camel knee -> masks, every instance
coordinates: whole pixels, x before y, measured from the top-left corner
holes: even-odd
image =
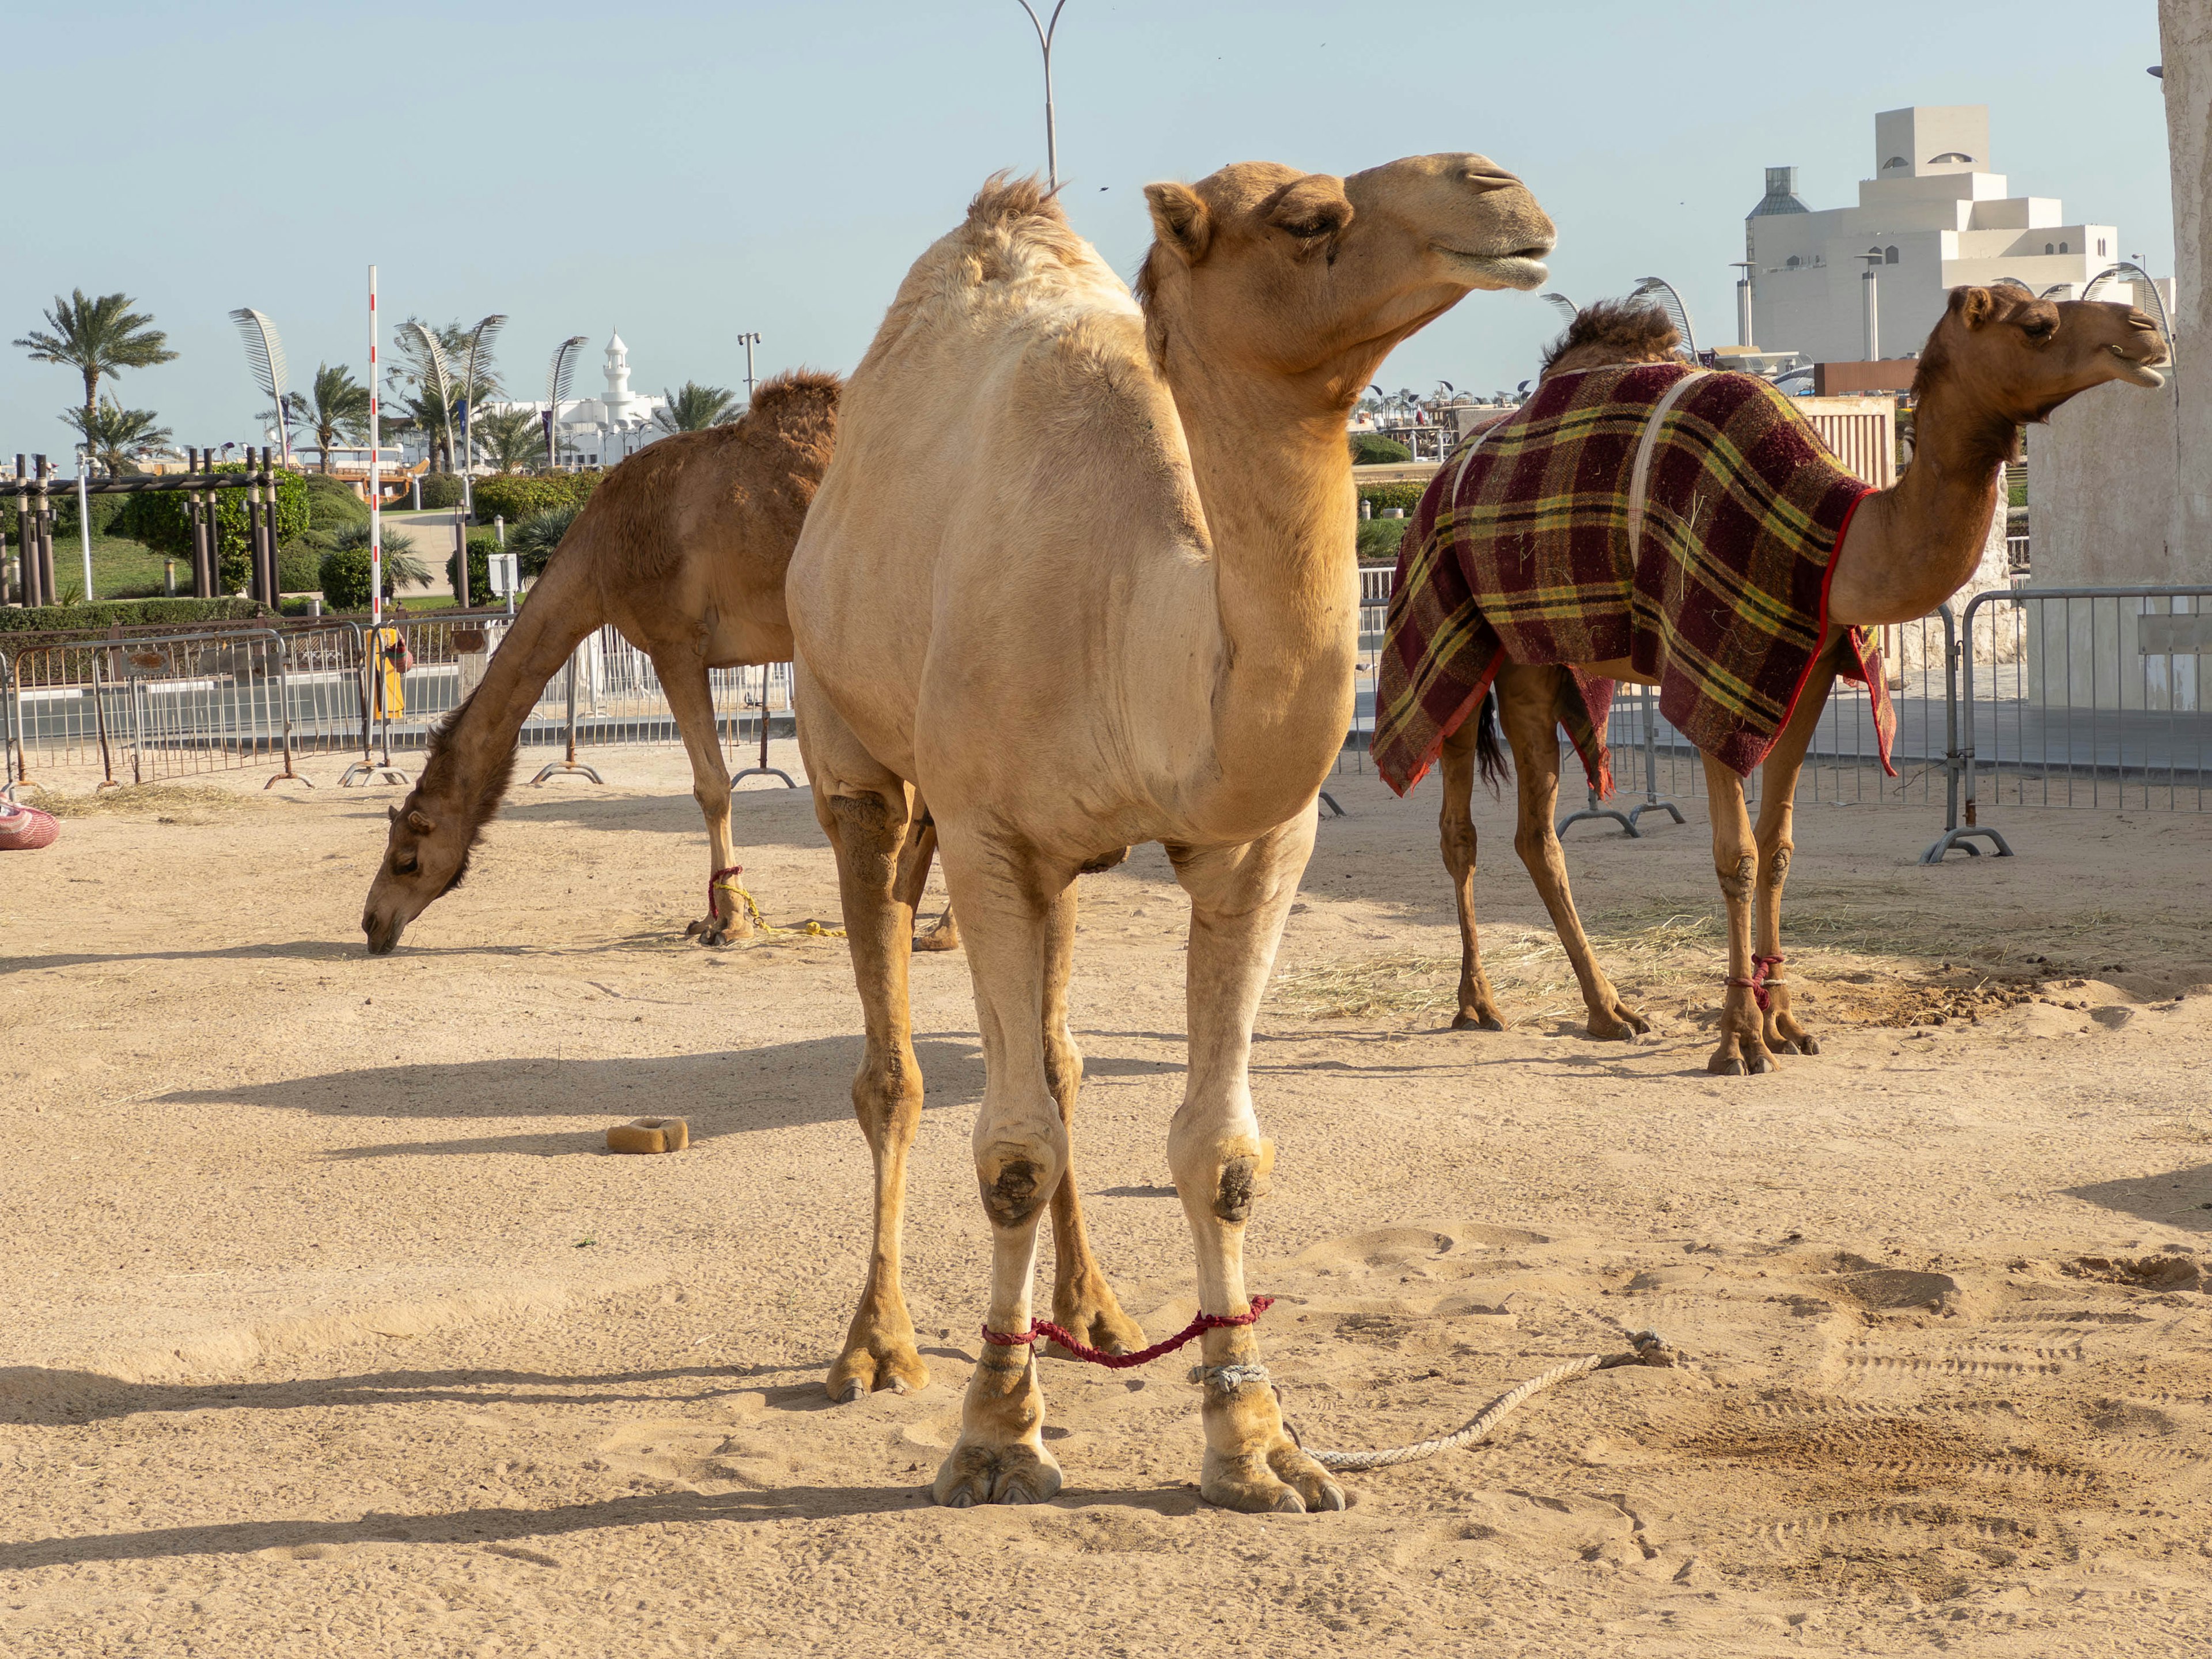
[[[1259,1200],[1267,1196],[1274,1154],[1273,1142],[1249,1136],[1239,1136],[1206,1145],[1170,1149],[1171,1170],[1188,1212],[1202,1212],[1232,1226],[1243,1226]]]
[[[1746,851],[1730,863],[1717,863],[1717,875],[1724,899],[1732,903],[1749,902],[1753,892],[1756,877],[1757,860],[1754,854]]]
[[[855,863],[894,861],[903,839],[905,827],[902,813],[895,817],[890,804],[879,794],[833,795],[828,805],[848,858]]]
[[[980,1196],[993,1224],[1003,1229],[1030,1225],[1057,1190],[1067,1160],[1067,1142],[1064,1133],[1054,1136],[1039,1133],[994,1139],[977,1152],[976,1164]]]
[[[1778,892],[1785,884],[1791,860],[1793,849],[1790,842],[1785,839],[1768,851],[1765,856],[1765,880],[1768,887]]]

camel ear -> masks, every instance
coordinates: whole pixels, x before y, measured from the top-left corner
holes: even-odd
[[[1990,321],[1998,309],[1996,297],[1988,288],[1970,286],[1954,289],[1949,307],[1969,330],[1979,329]]]
[[[397,806],[387,805],[387,817],[389,822],[395,824],[399,821],[400,814]]]
[[[1202,260],[1209,245],[1212,229],[1210,214],[1203,200],[1187,186],[1175,183],[1158,183],[1147,185],[1145,190],[1157,239],[1161,244],[1176,249],[1188,264]]]
[[[428,835],[435,830],[434,822],[418,810],[410,810],[406,815],[406,820],[410,827],[420,835]]]
[[[1311,240],[1338,235],[1352,221],[1354,210],[1340,178],[1324,174],[1310,174],[1283,188],[1267,213],[1268,222],[1300,240]]]

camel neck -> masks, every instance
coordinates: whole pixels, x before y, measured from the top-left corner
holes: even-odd
[[[1928,614],[1962,587],[1979,565],[1997,501],[2000,466],[2011,454],[2016,428],[2010,416],[1979,405],[1948,380],[1940,380],[1923,394],[1915,414],[1915,456],[1903,479],[1862,504],[1841,550],[1831,595],[1831,617],[1839,623],[1867,625],[1911,621]]]
[[[1349,719],[1358,614],[1353,488],[1342,411],[1300,380],[1209,374],[1187,362],[1169,369],[1212,544],[1221,650],[1212,712],[1224,778],[1235,779],[1239,761],[1250,760],[1274,777],[1299,769],[1288,763],[1311,751],[1314,786],[1340,750]]]

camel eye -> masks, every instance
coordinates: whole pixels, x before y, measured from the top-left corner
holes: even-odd
[[[416,872],[419,860],[416,854],[410,853],[394,856],[392,866],[395,875],[410,875]]]
[[[2050,319],[2033,319],[2022,325],[2024,333],[2032,340],[2039,342],[2046,339],[2055,331],[2056,323]]]

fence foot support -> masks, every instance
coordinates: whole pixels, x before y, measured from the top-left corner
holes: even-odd
[[[1325,790],[1319,793],[1318,799],[1321,805],[1326,809],[1326,816],[1332,816],[1340,817],[1346,816],[1342,806]]]
[[[1647,811],[1663,811],[1668,814],[1675,824],[1680,825],[1686,822],[1683,813],[1671,800],[1655,800],[1638,805],[1630,811],[1626,820],[1632,833],[1638,833],[1635,828],[1643,812]]]
[[[1994,829],[1980,827],[1948,829],[1919,859],[1923,865],[1940,865],[1947,853],[1955,848],[1974,857],[1981,856],[1981,849],[1973,845],[1970,838],[1978,836],[1988,838],[1993,845],[1993,857],[2015,856],[2001,833]]]
[[[264,793],[280,783],[293,782],[311,788],[317,787],[313,781],[299,774],[288,772],[272,776],[264,783]]]
[[[734,793],[738,784],[754,775],[770,776],[780,779],[787,788],[794,788],[798,787],[788,773],[781,769],[762,766],[754,766],[744,769],[733,775],[731,781],[731,791]]]
[[[1614,809],[1593,805],[1568,814],[1559,822],[1555,833],[1561,835],[1574,823],[1586,820],[1610,820],[1620,824],[1626,836],[1631,838],[1640,838],[1640,833],[1631,816]],[[1677,823],[1680,821],[1680,813],[1676,813]]]
[[[568,759],[549,763],[531,780],[533,786],[543,785],[554,775],[580,774],[594,784],[604,786],[604,779],[587,763]]]
[[[352,787],[357,782],[363,787],[380,781],[404,786],[410,782],[406,774],[389,763],[377,764],[364,761],[356,761],[350,765],[342,775],[337,786],[342,788]]]

